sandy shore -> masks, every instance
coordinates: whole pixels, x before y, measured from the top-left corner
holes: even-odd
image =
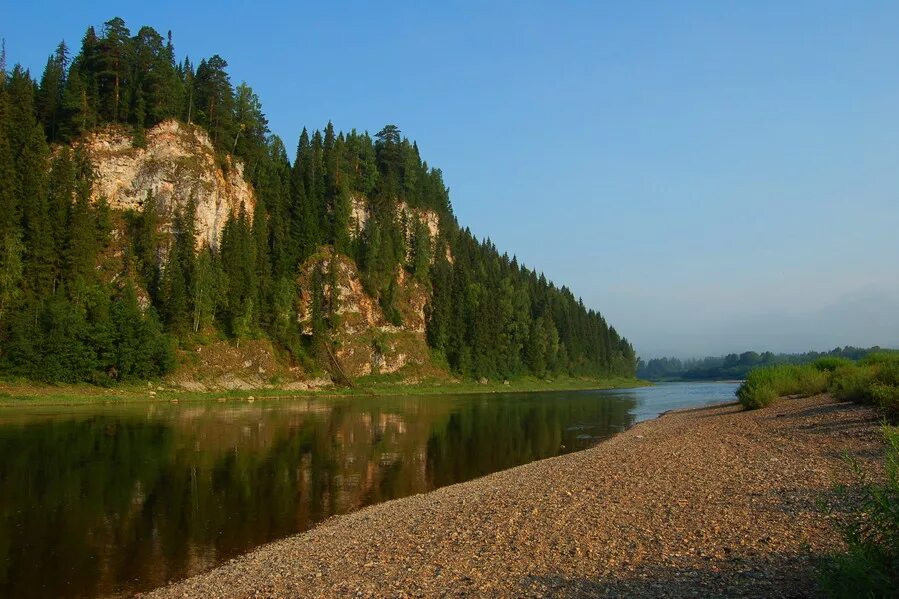
[[[676,412],[641,424],[592,449],[534,463],[421,495],[384,503],[327,521],[313,530],[266,545],[205,574],[153,591],[148,597],[446,597],[739,596],[794,597],[815,595],[815,564],[819,556],[841,546],[836,532],[815,505],[837,480],[846,480],[843,452],[876,466],[884,452],[876,413],[872,409],[819,397],[785,400],[767,409],[744,413],[736,404]]]

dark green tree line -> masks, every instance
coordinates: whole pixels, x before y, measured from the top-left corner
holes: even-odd
[[[300,358],[316,354],[339,321],[333,317],[336,297],[324,297],[323,288],[334,289],[335,271],[313,267],[313,335],[302,335],[295,316],[298,274],[323,245],[355,261],[367,292],[376,298],[389,322],[400,324],[398,276],[402,270],[432,293],[427,308],[427,341],[456,373],[472,377],[511,377],[521,375],[634,375],[634,349],[596,312],[589,309],[565,287],[558,287],[456,224],[441,171],[422,160],[418,146],[390,123],[376,134],[337,131],[330,121],[322,130],[302,131],[292,158],[282,140],[271,134],[259,98],[247,84],[233,85],[223,57],[177,61],[171,37],[144,26],[133,35],[122,19],[113,18],[98,29],[88,27],[75,54],[62,42],[50,55],[39,81],[18,66],[0,73],[0,370],[50,380],[102,381],[158,376],[172,367],[174,344],[211,332],[237,340],[267,336]],[[234,212],[214,246],[198,245],[194,201],[164,211],[150,193],[137,213],[112,215],[104,200],[91,201],[92,170],[76,144],[81,135],[104,125],[130,128],[136,146],[145,143],[145,131],[168,118],[204,127],[215,147],[221,168],[231,168],[235,156],[256,193],[256,204]],[[425,213],[439,218],[439,230],[434,236],[422,218]],[[122,247],[113,245],[112,227],[124,233]]]

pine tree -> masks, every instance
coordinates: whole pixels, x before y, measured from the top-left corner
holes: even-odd
[[[411,269],[412,274],[420,281],[424,281],[427,279],[431,261],[431,239],[430,232],[426,224],[421,219],[415,219],[414,222],[412,236]]]
[[[104,23],[103,35],[98,44],[96,79],[100,95],[99,112],[105,122],[125,122],[128,114],[127,103],[123,100],[129,82],[127,78],[131,69],[132,51],[130,33],[123,20],[117,17]]]
[[[205,127],[209,133],[214,145],[221,150],[225,146],[230,150],[230,146],[236,138],[233,117],[234,98],[229,76],[226,71],[227,62],[218,55],[214,55],[208,60],[201,61],[197,69],[193,84],[194,95],[193,102],[196,109],[194,119],[199,124]]]
[[[134,219],[135,223],[132,229],[132,237],[139,270],[144,285],[154,302],[158,304],[160,300],[161,254],[161,240],[159,232],[159,209],[155,196],[148,190],[140,215]]]
[[[335,250],[343,254],[347,255],[351,253],[350,221],[352,209],[352,203],[350,193],[346,187],[341,186],[333,201],[332,225],[333,229],[333,243]]]
[[[227,291],[223,314],[226,326],[231,334],[239,340],[250,336],[256,329],[257,318],[256,291],[257,287],[255,246],[247,216],[245,206],[241,205],[239,212],[226,223],[222,237],[220,257],[227,282]]]
[[[146,314],[140,310],[133,284],[127,280],[122,290],[113,303],[111,311],[112,330],[114,331],[112,369],[109,375],[118,380],[154,378],[163,375],[174,367],[174,355],[169,338],[162,332],[158,319],[151,307]]]
[[[264,195],[259,194],[255,208],[251,232],[255,258],[255,273],[257,290],[256,299],[260,322],[267,323],[271,322],[271,295],[272,275],[271,258],[269,250],[269,222]]]
[[[312,266],[313,346],[321,363],[331,330],[339,326],[337,271],[341,255],[355,258],[366,292],[377,299],[388,321],[401,324],[397,270],[403,268],[432,291],[425,309],[427,342],[455,373],[465,376],[513,376],[521,374],[633,375],[636,359],[632,346],[597,312],[589,309],[565,287],[559,288],[498,250],[489,239],[480,241],[455,221],[441,171],[423,161],[416,143],[403,137],[397,125],[387,125],[372,139],[368,133],[338,133],[330,121],[323,131],[302,132],[292,165],[280,140],[270,135],[259,98],[245,82],[232,88],[224,59],[216,54],[195,67],[187,57],[177,63],[170,31],[166,40],[151,27],[141,27],[133,38],[122,19],[106,21],[100,37],[89,27],[74,58],[62,42],[49,58],[38,86],[20,66],[8,73],[2,55],[0,73],[0,369],[50,380],[102,381],[157,376],[172,367],[171,339],[163,333],[157,308],[168,328],[180,337],[219,327],[237,340],[266,333],[308,365],[295,312],[298,267],[324,244],[333,246],[328,271]],[[101,124],[120,123],[132,126],[136,146],[144,143],[144,130],[170,117],[204,126],[212,139],[220,167],[229,168],[233,154],[258,195],[251,219],[244,206],[227,221],[220,243],[197,250],[193,203],[174,212],[170,235],[153,194],[148,194],[141,211],[126,215],[128,238],[123,271],[109,279],[113,222],[118,220],[104,198],[93,198],[91,166],[84,153],[62,146],[51,153],[47,142],[70,142]],[[440,217],[436,237],[424,222],[425,209]],[[141,309],[135,287],[146,289],[152,306]],[[365,218],[351,223],[356,202],[365,205]]]
[[[313,254],[319,242],[319,228],[313,201],[313,196],[307,194],[307,179],[311,177],[312,150],[305,127],[299,141],[296,158],[291,173],[291,241],[297,251],[295,263],[300,263]]]
[[[20,194],[18,177],[14,157],[14,151],[10,143],[8,132],[10,116],[10,110],[6,85],[5,70],[0,69],[0,184],[0,227],[0,239],[13,238],[17,240],[21,239],[20,223],[21,213],[18,199]]]
[[[93,210],[87,197],[79,195],[72,204],[67,229],[68,233],[65,254],[64,279],[72,293],[82,294],[86,292],[85,287],[93,283],[95,279],[96,266],[99,247],[97,236],[97,226]]]
[[[18,299],[22,296],[23,272],[23,255],[25,249],[15,232],[7,231],[0,240],[0,326],[4,322],[3,318],[7,311],[13,307]]]
[[[61,122],[63,115],[63,98],[66,85],[66,78],[69,60],[69,53],[65,42],[60,42],[54,54],[49,57],[41,79],[37,100],[37,107],[39,118],[44,126],[47,138],[52,141],[56,141],[59,137]]]
[[[223,294],[227,293],[227,282],[218,256],[206,245],[199,253],[196,259],[195,281],[193,287],[193,296],[191,302],[193,310],[192,323],[192,332],[197,333],[213,325]]]
[[[49,152],[46,144],[42,127],[33,120],[27,127],[30,131],[30,136],[20,151],[17,170],[20,174],[20,188],[24,229],[24,242],[26,249],[26,269],[29,287],[39,295],[47,295],[53,291],[56,274],[54,266],[55,259],[54,252],[55,243],[53,238],[47,199],[47,160]]]

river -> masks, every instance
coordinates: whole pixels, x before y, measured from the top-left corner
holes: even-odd
[[[737,384],[690,382],[623,390],[417,396],[331,399],[283,399],[257,402],[120,404],[107,406],[10,408],[0,410],[0,597],[67,597],[128,596],[204,570],[263,543],[308,529],[332,515],[463,481],[528,462],[586,448],[636,423],[669,410],[732,400]]]

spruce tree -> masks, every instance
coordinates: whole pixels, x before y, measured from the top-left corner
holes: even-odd
[[[37,107],[39,118],[44,126],[47,138],[52,141],[59,139],[61,123],[63,116],[63,98],[66,85],[66,78],[69,60],[69,53],[65,42],[60,42],[54,54],[49,57],[41,79],[37,100]]]

